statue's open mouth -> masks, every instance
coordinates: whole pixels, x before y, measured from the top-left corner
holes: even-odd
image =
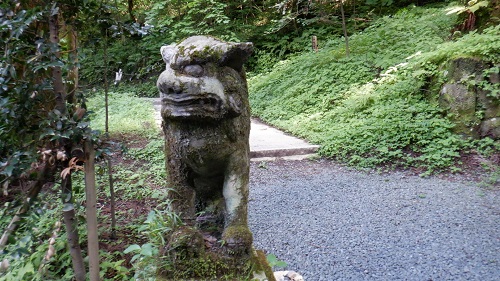
[[[175,94],[165,95],[162,100],[164,114],[171,117],[204,117],[220,118],[222,101],[218,95],[211,93],[204,93],[202,94],[193,95],[181,94]]]
[[[166,105],[176,106],[180,107],[187,106],[197,106],[195,105],[204,106],[218,106],[221,102],[220,98],[216,95],[212,94],[205,94],[207,95],[195,97],[191,96],[187,97],[177,96],[168,96],[163,98],[163,103]]]

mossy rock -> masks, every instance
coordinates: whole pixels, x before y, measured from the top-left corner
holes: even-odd
[[[223,234],[222,238],[225,242],[225,248],[229,251],[231,255],[235,255],[244,257],[249,255],[248,249],[251,249],[253,241],[253,236],[248,226],[244,225],[238,226],[233,226],[226,228]]]
[[[456,133],[477,137],[478,135],[478,126],[481,120],[476,115],[477,100],[476,93],[468,90],[467,86],[459,83],[454,83],[452,84],[445,84],[442,89],[440,94],[439,103],[441,107],[447,109],[450,114],[449,116],[451,121],[456,125],[454,129]]]
[[[443,68],[446,78],[445,83],[441,88],[438,102],[440,107],[446,110],[449,114],[449,118],[455,125],[454,131],[459,134],[475,138],[479,138],[489,136],[497,139],[500,138],[498,123],[495,120],[500,117],[500,102],[498,98],[490,96],[488,92],[475,86],[486,79],[493,84],[499,77],[493,76],[485,78],[483,74],[484,70],[491,66],[488,63],[476,58],[457,58],[447,63]]]
[[[166,251],[172,254],[173,252],[176,256],[175,259],[179,258],[184,259],[197,258],[203,256],[205,252],[204,239],[202,235],[198,230],[193,227],[184,226],[181,227],[171,235],[170,234]]]

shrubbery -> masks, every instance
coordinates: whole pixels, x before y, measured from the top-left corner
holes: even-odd
[[[374,22],[372,26],[350,38],[351,56],[345,58],[345,48],[341,39],[334,39],[318,53],[308,53],[280,63],[271,73],[254,76],[248,81],[253,114],[268,122],[321,145],[322,155],[363,167],[370,167],[383,164],[424,167],[428,172],[449,167],[453,164],[465,142],[451,131],[452,125],[445,117],[441,109],[429,102],[428,97],[439,95],[437,91],[429,92],[429,78],[439,75],[439,64],[456,56],[477,56],[489,61],[498,61],[499,46],[499,27],[488,28],[481,34],[473,32],[453,42],[445,42],[455,21],[455,17],[447,15],[443,8],[426,9],[415,7],[403,9],[391,17],[385,17]]]

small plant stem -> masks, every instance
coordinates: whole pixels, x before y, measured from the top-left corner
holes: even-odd
[[[111,233],[110,235],[111,239],[116,239],[116,226],[115,203],[115,197],[113,181],[112,170],[112,166],[111,159],[108,159],[107,163],[108,169],[108,174],[110,193],[111,207],[110,205],[111,211]],[[104,49],[105,71],[104,79],[105,101],[105,132],[109,137],[109,104],[108,100],[109,84],[107,77],[109,61],[108,62],[107,43],[107,29],[106,31],[106,37]]]
[[[105,71],[104,72],[104,80],[105,100],[105,131],[106,135],[109,134],[109,117],[108,98],[108,92],[109,88],[107,76],[108,70],[108,64],[107,43],[108,43],[107,36],[107,29],[106,31],[105,42],[103,50],[104,56]]]
[[[112,166],[111,159],[108,159],[107,163],[108,167],[109,188],[110,190],[110,205],[111,211],[110,209],[111,215],[111,233],[110,235],[111,239],[116,239],[116,225],[115,204],[115,199],[114,184],[112,172]]]

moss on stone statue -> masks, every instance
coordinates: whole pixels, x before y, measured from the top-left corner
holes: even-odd
[[[197,59],[198,60],[202,60],[207,61],[207,60],[216,62],[220,60],[222,57],[224,50],[217,48],[211,47],[207,45],[203,49],[198,51],[196,50],[191,53],[190,56]]]
[[[176,45],[162,46],[163,59],[166,63],[166,69],[160,76],[157,83],[162,99],[162,111],[166,161],[167,185],[173,189],[167,194],[172,203],[172,210],[181,217],[186,225],[178,229],[167,239],[168,243],[162,253],[162,264],[158,268],[159,280],[254,280],[254,269],[266,267],[255,255],[252,243],[252,234],[248,227],[247,216],[249,173],[249,151],[250,111],[246,81],[243,64],[252,51],[252,43],[228,43],[206,36],[193,36]],[[195,73],[186,70],[187,65],[198,64],[197,68],[202,70]],[[265,276],[257,280],[271,279]]]
[[[230,255],[235,257],[244,259],[248,258],[251,254],[252,249],[253,238],[252,234],[247,226],[230,226],[225,229],[222,238],[224,245],[224,249],[226,253]]]
[[[196,228],[187,226],[181,227],[170,235],[168,242],[168,253],[176,255],[175,259],[179,258],[183,259],[196,258],[204,255],[205,249],[204,244],[204,240],[202,235]]]
[[[262,251],[253,251],[246,259],[232,257],[211,252],[206,252],[199,256],[190,258],[180,258],[177,255],[174,261],[170,255],[162,257],[163,264],[159,265],[157,280],[169,281],[192,280],[202,281],[215,280],[248,281],[260,281],[264,280],[271,281],[275,281],[272,270],[267,261],[266,257]]]

